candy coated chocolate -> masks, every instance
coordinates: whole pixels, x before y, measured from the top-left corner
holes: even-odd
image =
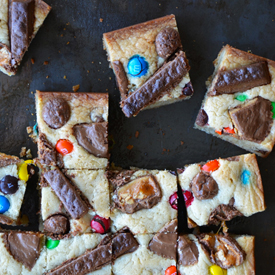
[[[9,200],[5,197],[1,195],[0,196],[0,214],[2,214],[9,210],[10,206],[10,204]]]
[[[250,180],[250,175],[251,175],[250,171],[246,170],[244,170],[241,175],[241,179],[243,183],[243,184],[247,185],[245,184],[249,184]]]
[[[97,233],[103,234],[107,232],[109,230],[110,226],[110,219],[108,219],[98,216],[100,215],[95,215],[91,222],[91,228]]]
[[[4,194],[15,194],[18,189],[18,180],[17,178],[13,176],[7,175],[1,179],[0,186],[0,191]]]
[[[146,74],[148,70],[149,66],[147,60],[146,62],[145,58],[138,55],[134,55],[136,56],[131,57],[128,63],[127,69],[128,67],[128,72],[131,76],[136,77],[140,77]]]
[[[61,240],[57,240],[47,239],[46,243],[46,247],[49,249],[53,249],[57,247],[59,245],[60,241]]]

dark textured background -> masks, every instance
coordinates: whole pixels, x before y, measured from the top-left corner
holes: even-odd
[[[16,76],[10,77],[0,73],[0,151],[9,154],[19,155],[22,145],[32,149],[32,153],[35,157],[37,148],[28,137],[25,128],[29,125],[34,126],[35,119],[34,93],[36,89],[52,91],[71,91],[73,85],[80,84],[79,92],[109,92],[110,100],[109,131],[114,140],[111,161],[125,168],[132,166],[146,168],[175,169],[189,163],[204,161],[220,157],[228,157],[246,152],[237,147],[192,128],[205,92],[205,81],[213,72],[212,62],[216,57],[221,47],[227,43],[242,50],[250,50],[254,53],[275,60],[275,6],[272,1],[193,1],[115,0],[111,1],[93,0],[45,0],[52,6],[52,10],[30,47]],[[119,108],[119,93],[116,87],[113,72],[109,69],[105,52],[102,47],[102,33],[167,15],[175,13],[184,48],[191,65],[190,74],[195,93],[190,100],[157,109],[141,112],[136,118],[126,119]],[[248,218],[238,218],[228,224],[231,233],[244,233],[256,235],[256,262],[257,274],[275,274],[275,238],[274,233],[275,223],[274,176],[275,178],[275,151],[265,159],[258,158],[266,197],[267,210]],[[25,199],[26,205],[23,212],[36,209],[38,204],[34,181],[28,189],[28,195]],[[37,218],[34,211],[32,211],[30,226],[24,229],[37,229]],[[127,149],[127,145],[134,145],[132,150]],[[135,139],[136,130],[141,134]],[[31,58],[35,59],[35,64],[31,65]],[[49,61],[49,65],[43,65],[44,61]]]

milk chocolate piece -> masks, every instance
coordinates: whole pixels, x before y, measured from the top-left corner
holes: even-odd
[[[107,174],[108,179],[111,184],[114,188],[115,189],[120,187],[124,185],[128,182],[129,182],[131,177],[135,172],[134,170],[125,170],[121,171],[108,171]]]
[[[12,65],[14,65],[20,60],[21,60],[29,45],[31,41],[33,33],[34,24],[35,16],[34,18],[35,0],[10,0],[9,13],[10,17],[9,18],[9,27],[11,48],[12,58]]]
[[[197,117],[196,122],[196,123],[198,126],[202,127],[208,123],[208,116],[204,109],[200,109],[200,110]]]
[[[181,42],[179,32],[173,28],[169,27],[167,27],[162,30],[157,34],[155,42],[157,54],[162,58],[166,58],[173,54],[180,46],[181,48]]]
[[[177,247],[178,255],[178,261],[180,265],[187,266],[195,264],[198,262],[199,252],[196,243],[190,240],[187,235],[180,235],[178,239],[178,249]]]
[[[42,115],[43,119],[47,125],[51,128],[55,129],[59,129],[60,128],[66,124],[70,117],[70,107],[67,101],[62,98],[52,98],[47,101],[43,107],[42,111]]]
[[[97,270],[108,264],[110,264],[112,259],[112,246],[111,241],[105,245],[103,244],[92,250],[88,250],[82,255],[76,258],[69,260],[65,262],[59,266],[46,273],[46,275],[66,275],[64,274],[73,275],[83,275]]]
[[[235,217],[239,216],[243,216],[243,214],[233,206],[235,201],[235,199],[233,198],[231,198],[228,205],[224,204],[222,204],[215,208],[211,213],[209,217],[208,224],[212,224],[217,225],[222,221],[229,221]]]
[[[92,123],[88,124],[86,123],[74,125],[73,129],[74,135],[76,138],[79,145],[81,146],[91,154],[98,157],[104,158],[108,158],[109,154],[108,155],[108,150],[107,127],[107,122],[102,122],[104,123]]]
[[[199,200],[205,200],[214,198],[218,193],[219,189],[217,182],[209,175],[203,172],[200,172],[192,179],[191,186],[192,191],[195,197]]]
[[[65,234],[69,232],[69,221],[67,217],[63,215],[59,214],[55,214],[57,215],[53,215],[46,219],[44,223],[44,230],[51,233],[56,234]]]
[[[237,241],[228,235],[219,235],[203,234],[198,237],[199,241],[211,262],[218,265],[224,269],[229,269],[230,267],[237,266],[241,265],[244,261],[246,257],[246,253],[238,243]]]
[[[264,85],[271,84],[271,79],[267,63],[264,61],[256,63],[227,71],[219,71],[216,83],[212,90],[209,94],[211,96],[215,96],[225,94],[233,94],[233,93],[246,91],[252,88]]]
[[[124,227],[113,236],[112,241],[112,259],[114,260],[123,255],[128,254],[126,253],[131,253],[138,249],[139,245],[139,244],[131,232],[127,227]]]
[[[166,224],[164,224],[166,225],[157,232],[161,233],[177,233],[178,223],[177,219],[175,219],[171,221]]]
[[[3,224],[12,225],[14,221],[12,221],[14,220],[2,214],[0,214],[0,223]]]
[[[35,234],[19,232],[9,232],[11,233],[6,233],[4,236],[4,240],[6,247],[8,251],[13,257],[13,258],[19,262],[21,262],[24,266],[30,270],[32,269],[36,262],[39,257],[41,248],[41,242],[42,234]]]
[[[73,219],[78,219],[80,218],[87,213],[89,209],[87,205],[78,193],[76,189],[64,175],[58,168],[54,168],[56,169],[48,171],[43,174],[43,175],[62,203]]]
[[[141,209],[149,209],[158,203],[161,199],[161,190],[159,185],[157,181],[154,176],[150,175],[146,176],[142,176],[126,184],[115,191],[115,196],[114,200],[116,207],[126,214],[131,214]]]
[[[44,165],[51,165],[55,166],[57,162],[57,157],[55,148],[48,141],[45,134],[39,134],[38,145],[39,150],[38,151],[39,158],[39,162]]]
[[[121,102],[121,106],[124,113],[127,117],[136,116],[139,112],[139,111],[161,96],[179,83],[188,72],[190,68],[184,52],[180,51],[172,61],[170,61],[164,65],[150,78],[139,88],[136,90],[129,96],[125,100]]]
[[[121,99],[123,100],[127,97],[128,89],[128,79],[124,69],[123,64],[119,61],[115,61],[113,62],[112,63],[113,69],[116,76],[117,85],[120,91],[121,95]]]
[[[270,101],[261,97],[257,97],[251,100],[246,103],[238,106],[234,108],[229,111],[232,121],[234,125],[238,131],[238,135],[243,139],[255,142],[260,143],[269,135],[273,121],[272,116],[273,116],[272,109],[273,108]]]
[[[13,156],[11,156],[7,155],[3,153],[0,153],[0,168],[3,167],[10,165],[17,164],[22,161],[17,157]]]

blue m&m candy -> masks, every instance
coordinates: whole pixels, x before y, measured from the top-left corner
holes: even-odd
[[[241,179],[244,185],[245,183],[245,185],[248,184],[249,184],[250,174],[251,174],[248,170],[244,170],[241,175]]]
[[[0,214],[2,214],[6,212],[10,208],[10,204],[8,199],[5,197],[1,195],[0,196]]]
[[[146,74],[148,70],[149,64],[148,66],[148,62],[145,59],[145,58],[138,55],[132,56],[128,63],[128,72],[131,76],[136,77],[140,77]]]

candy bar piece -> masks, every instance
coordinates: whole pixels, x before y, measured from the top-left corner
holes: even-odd
[[[77,189],[70,182],[58,168],[56,168],[56,169],[48,171],[43,174],[44,177],[64,206],[71,216],[72,218],[77,219],[81,218],[83,216],[87,213],[89,208],[88,207],[86,203],[81,197],[79,194]]]
[[[264,194],[261,177],[255,154],[247,154],[225,159],[219,159],[197,164],[188,165],[183,169],[178,169],[179,182],[184,194],[185,203],[187,208],[188,222],[188,226],[191,227],[213,224],[217,225],[222,221],[228,221],[238,216],[249,216],[255,213],[260,212],[265,210]]]
[[[0,259],[1,269],[1,274],[14,275],[37,275],[41,274],[45,271],[46,263],[45,236],[41,233],[25,232],[11,231],[13,232],[0,233],[0,247],[1,255]]]
[[[226,45],[220,52],[217,58],[214,62],[215,68],[214,72],[207,83],[208,89],[197,117],[195,124],[195,128],[202,130],[251,152],[263,157],[267,156],[272,151],[275,141],[275,132],[274,113],[275,99],[274,92],[275,70],[275,62],[271,60],[242,51]]]
[[[104,221],[108,221],[110,216],[110,209],[109,188],[108,181],[104,173],[104,170],[98,170],[94,171],[90,170],[68,170],[63,176],[68,180],[80,191],[81,197],[90,208],[88,212],[78,220],[68,215],[66,209],[57,195],[44,178],[43,174],[40,184],[41,188],[41,211],[44,227],[44,231],[51,235],[60,236],[65,235],[69,233],[75,235],[79,233],[89,232],[93,231],[90,225],[92,219],[96,216],[96,221],[100,223],[100,228],[102,221],[98,221],[99,218]],[[102,233],[108,231],[108,226],[104,225],[103,232],[97,232]],[[97,231],[98,227],[96,227]]]
[[[28,164],[22,160],[21,161],[18,157],[6,155],[7,154],[0,153],[0,223],[5,224],[12,225],[16,225],[19,221],[20,210],[22,205],[24,196],[26,189],[26,183],[30,175],[28,169]]]
[[[15,75],[18,67],[33,38],[34,38],[37,32],[42,25],[44,21],[51,9],[51,7],[41,0],[1,0],[0,25],[0,70],[10,76]]]
[[[271,79],[268,67],[267,62],[263,61],[261,62],[255,63],[230,70],[226,71],[218,71],[217,79],[213,88],[209,93],[209,95],[213,95],[232,94],[239,92],[243,92],[256,87],[269,84],[271,83]]]
[[[124,113],[128,118],[134,115],[137,115],[140,110],[147,106],[151,102],[160,97],[164,92],[167,93],[173,86],[177,86],[184,76],[186,75],[190,68],[186,59],[184,52],[180,51],[174,60],[170,61],[162,66],[159,71],[146,81],[140,88],[136,90],[123,101],[121,102],[121,106]]]
[[[176,20],[174,15],[169,15],[164,17],[103,34],[103,43],[108,55],[108,59],[116,77],[116,81],[121,95],[121,107],[126,116],[129,117],[137,115],[141,110],[158,107],[176,102],[181,100],[190,98],[194,91],[190,81],[189,72],[190,67],[183,51],[180,36],[177,27]]]
[[[176,260],[165,256],[158,255],[155,251],[151,251],[148,247],[150,242],[154,236],[153,234],[136,234],[135,238],[139,244],[139,247],[134,252],[123,255],[117,259],[114,260],[113,266],[112,270],[114,275],[122,275],[129,274],[136,275],[149,273],[147,274],[162,274],[164,275],[166,270],[171,266],[176,266]],[[172,241],[176,244],[176,240],[172,238],[169,240]],[[174,255],[174,250],[170,253]]]
[[[174,197],[177,191],[177,180],[176,176],[168,171],[148,170],[123,170],[121,171],[109,171],[108,180],[113,189],[112,198],[112,205],[111,214],[112,226],[111,228],[113,233],[127,225],[134,234],[147,233],[156,233],[167,223],[177,218],[177,210],[171,200],[171,197]]]
[[[216,274],[239,275],[244,275],[255,274],[254,242],[254,236],[234,236],[219,234],[221,235],[207,234],[202,234],[197,236],[189,234],[191,235],[181,235],[178,240],[178,253],[179,257],[178,262],[178,271],[182,274],[194,275],[199,274]]]
[[[66,238],[59,240],[52,240],[48,239],[47,244],[47,261],[46,274],[80,274],[103,275],[112,275],[111,270],[112,248],[111,242],[106,235],[94,234],[82,234],[74,237]]]
[[[105,168],[108,164],[109,153],[108,152],[108,94],[81,93],[45,92],[36,91],[36,102],[37,120],[39,132],[38,149],[39,161],[44,166],[59,166],[60,168],[79,169],[100,169]]]

